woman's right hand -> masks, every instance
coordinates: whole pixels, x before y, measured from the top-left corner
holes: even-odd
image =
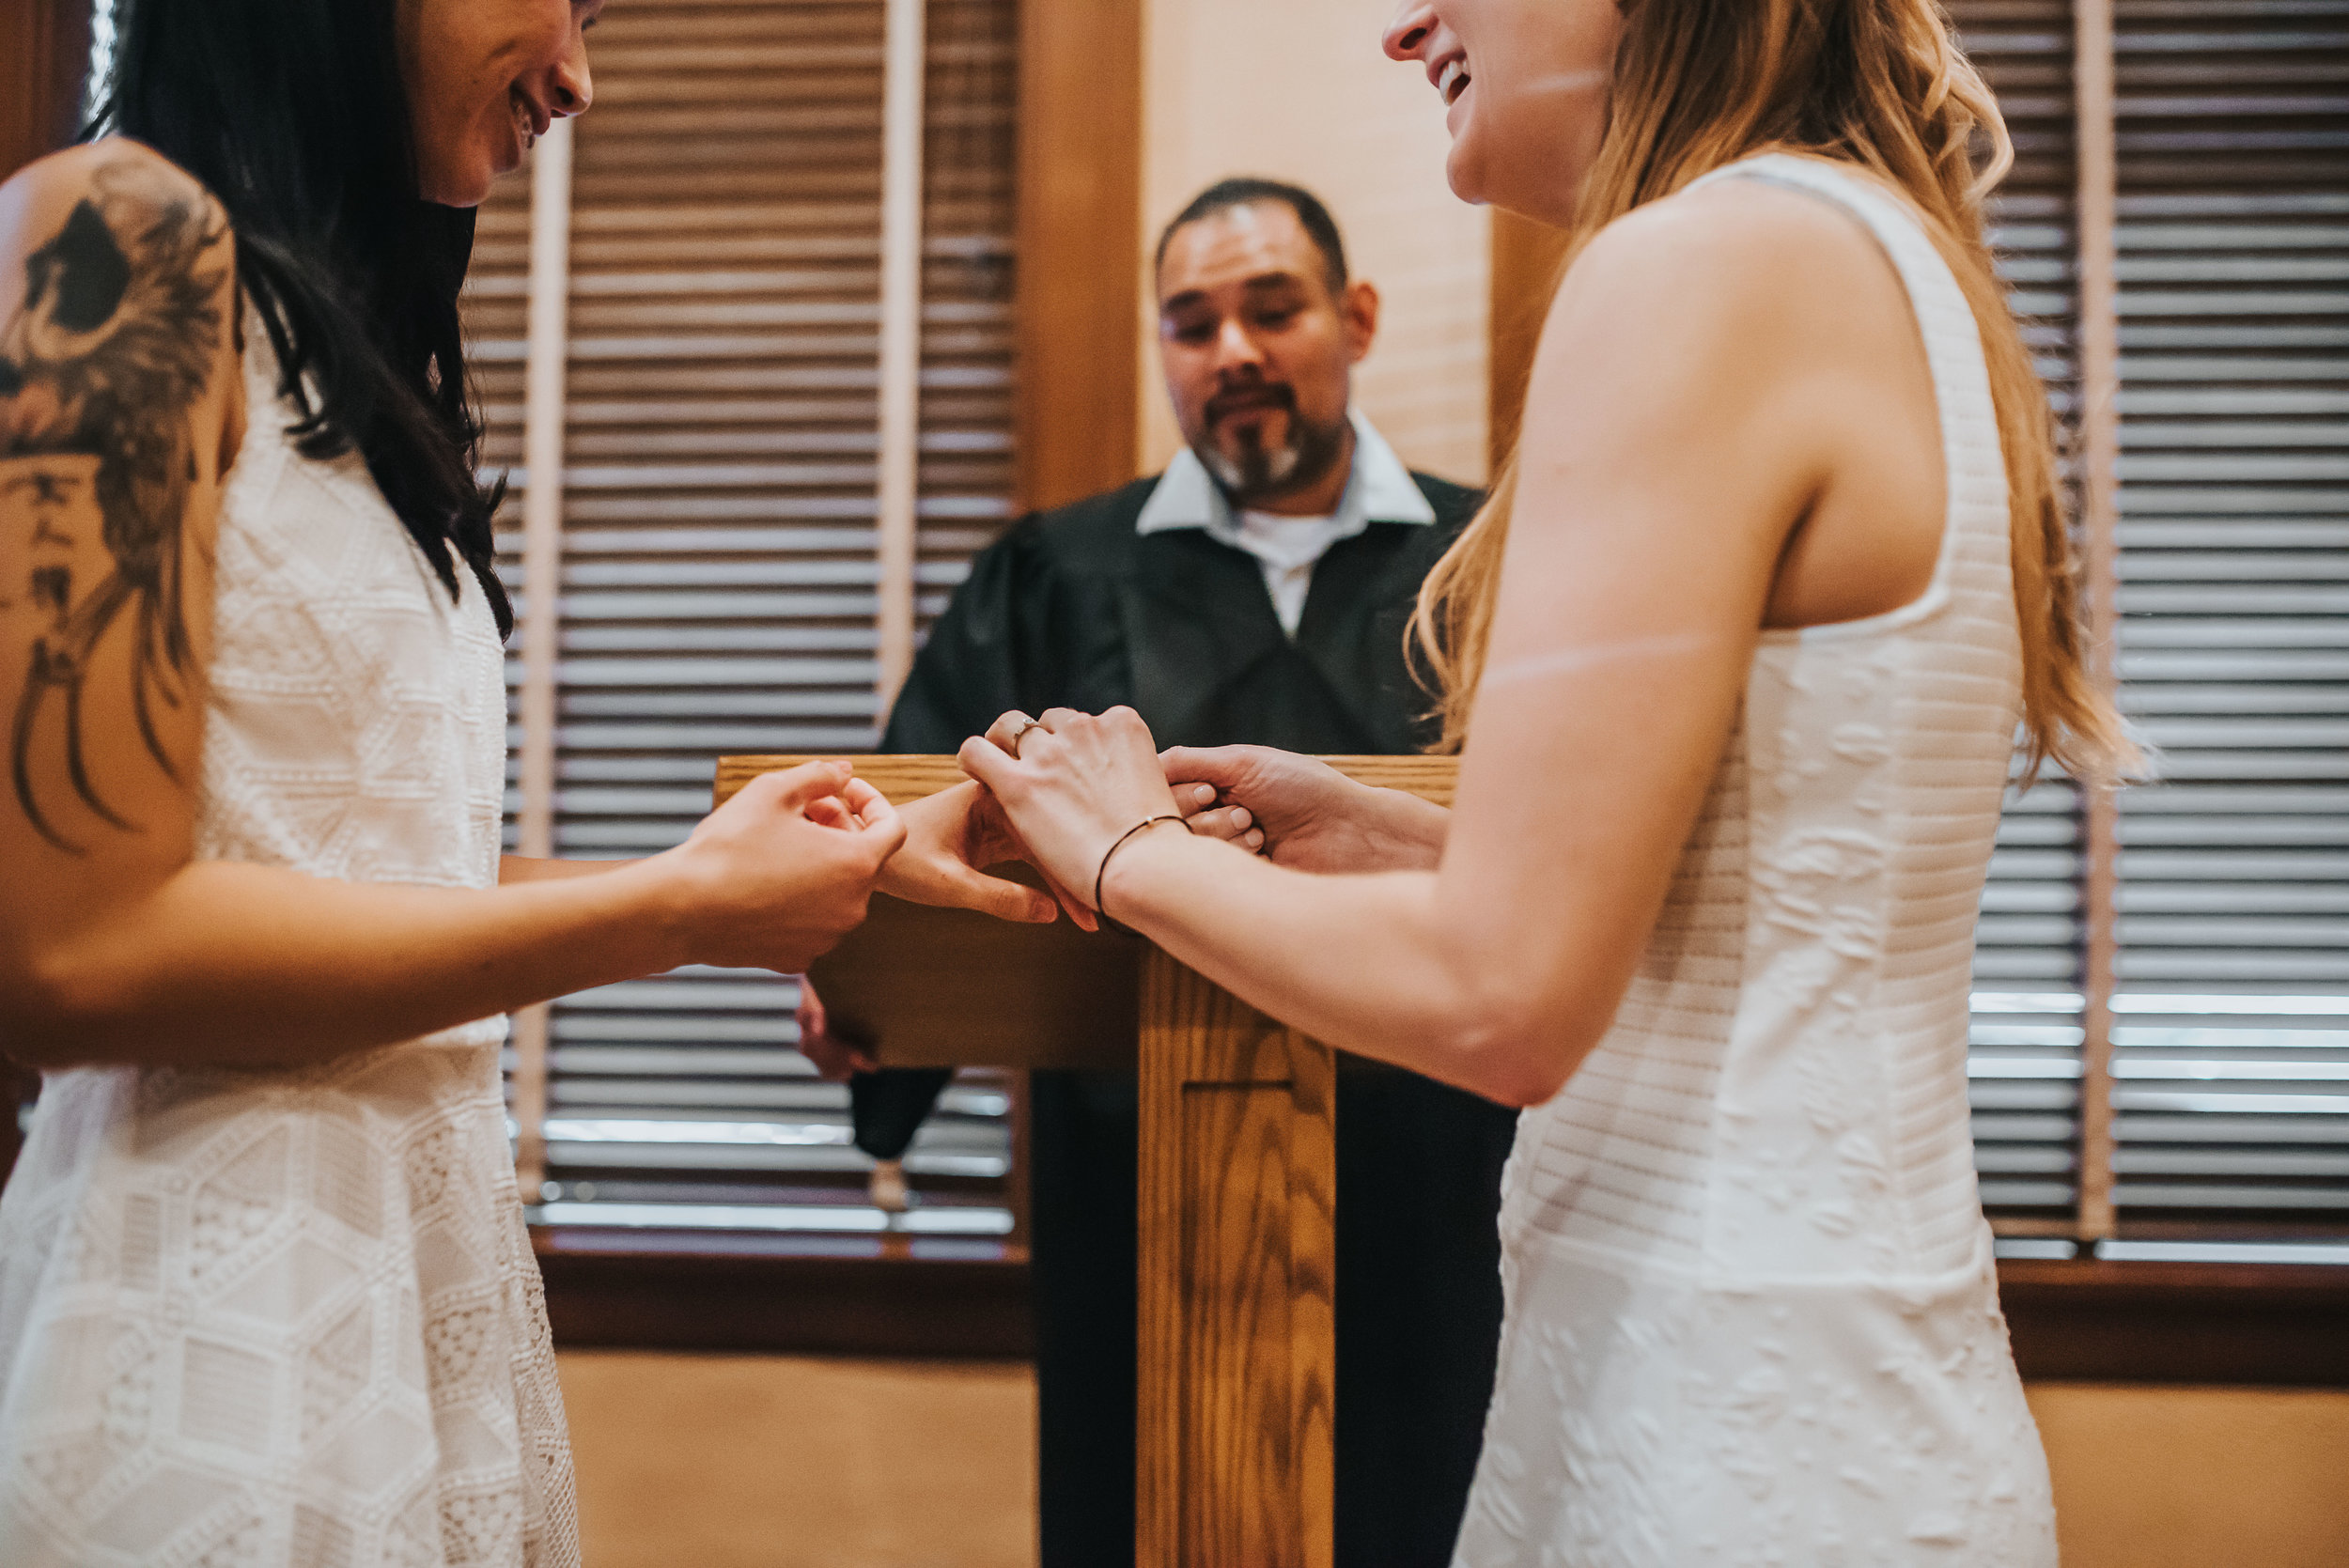
[[[1412,795],[1361,784],[1315,758],[1269,747],[1234,745],[1213,748],[1174,747],[1159,755],[1179,807],[1194,833],[1237,843],[1292,869],[1325,874],[1433,868],[1440,857],[1450,813]]]
[[[701,822],[684,844],[647,863],[664,869],[687,962],[799,973],[863,920],[870,893],[884,862],[905,840],[906,825],[883,797],[842,762],[821,762],[758,776]]]

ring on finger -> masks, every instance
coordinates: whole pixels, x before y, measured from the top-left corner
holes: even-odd
[[[1016,760],[1020,756],[1019,747],[1021,739],[1030,730],[1044,727],[1040,720],[1030,718],[1024,720],[1007,735],[1003,747]]]

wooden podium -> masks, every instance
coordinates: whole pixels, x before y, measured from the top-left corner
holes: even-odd
[[[1131,935],[1083,933],[1066,919],[1039,927],[874,896],[867,922],[812,970],[832,1017],[867,1037],[887,1065],[1137,1068],[1141,1079],[1137,1568],[1329,1568],[1332,1560],[1332,1421],[1334,1361],[1334,1064],[1330,1049],[1270,1019]],[[1450,803],[1455,765],[1450,757],[1329,757],[1351,777]],[[900,804],[962,782],[952,756],[858,756],[856,772]],[[786,755],[721,758],[715,792],[722,802],[752,776],[808,760]]]

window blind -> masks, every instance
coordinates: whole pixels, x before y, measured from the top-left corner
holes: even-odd
[[[2056,1250],[2120,1227],[2106,1254],[2152,1256],[2161,1238],[2260,1223],[2335,1232],[2349,1216],[2349,5],[2340,0],[2117,0],[2110,11],[2110,105],[2084,96],[2100,62],[2076,59],[2089,10],[2067,0],[1960,0],[1952,8],[1967,48],[2001,99],[2019,156],[1991,214],[2001,269],[2064,426],[2075,488],[2096,477],[2081,465],[2098,419],[2113,445],[2116,662],[2122,704],[2162,754],[2163,782],[2120,792],[2108,838],[2092,833],[2078,790],[2051,780],[2014,798],[2001,828],[1981,924],[1971,1073],[1983,1194],[2011,1250]],[[2083,268],[2105,266],[2118,348],[2111,407],[2094,408],[2082,384]],[[2083,178],[2114,204],[2112,259],[2101,261],[2077,211]],[[2090,926],[2113,932],[2108,972],[2088,968]],[[2092,1063],[2091,1029],[2108,1030],[2109,1083]],[[2109,169],[2085,159],[2083,128],[2108,138]]]
[[[501,536],[521,615],[554,613],[552,851],[569,858],[629,858],[673,846],[708,808],[712,761],[721,753],[862,751],[876,736],[885,5],[879,0],[635,0],[608,13],[595,35],[596,107],[577,123],[569,188],[568,251],[566,300],[559,581],[528,581],[521,558],[521,502],[537,477],[521,466],[531,194],[527,170],[506,180],[482,211],[466,309],[490,432],[486,459],[515,484]],[[1001,1079],[965,1074],[906,1159],[928,1201],[894,1221],[863,1202],[864,1157],[850,1146],[845,1088],[821,1082],[796,1048],[792,984],[756,972],[694,969],[590,991],[554,1004],[548,1024],[541,1219],[563,1222],[991,1236],[1008,1232],[1009,1093]],[[1010,509],[1013,9],[1007,0],[935,0],[926,8],[916,613],[931,616]]]
[[[2349,1219],[2349,5],[2340,0],[2239,0],[2227,5],[2118,0],[2115,9],[2120,345],[2120,657],[2126,707],[2162,752],[2163,783],[2121,795],[2113,1080],[2116,1201],[2123,1219],[2337,1228]]]
[[[2108,40],[2101,0],[1955,0],[1964,44],[2001,99],[2019,156],[1990,214],[2000,267],[2062,424],[2090,544],[2116,547],[2122,701],[2163,753],[2166,782],[2123,792],[2103,829],[2077,789],[2050,777],[2010,799],[1983,901],[1970,1058],[1978,1165],[2004,1251],[2062,1251],[2122,1228],[2108,1255],[2251,1223],[2339,1230],[2349,1207],[2349,0],[2115,0]],[[727,750],[845,750],[869,743],[877,715],[876,489],[884,3],[636,3],[599,30],[599,108],[581,124],[572,190],[552,824],[558,853],[629,855],[676,843],[706,804],[709,757]],[[707,970],[613,986],[553,1010],[547,1120],[547,1219],[853,1231],[880,1223],[860,1205],[842,1096],[793,1052],[787,984]],[[926,622],[1009,510],[1013,13],[1005,0],[929,0],[926,16],[916,620]],[[520,461],[529,188],[518,178],[486,210],[469,307],[492,416],[492,464]],[[1004,1224],[1005,1086],[961,1083],[910,1162],[938,1197],[922,1224],[975,1230]]]
[[[2080,793],[2052,769],[2047,777],[2010,795],[1992,861],[1978,933],[1969,1076],[1977,1164],[1984,1204],[2010,1229],[2067,1222],[2077,1203],[2080,1126],[2083,841]],[[2059,417],[2070,428],[2077,415],[2079,387],[2076,126],[2073,23],[2068,0],[1963,0],[1952,8],[1963,46],[1999,98],[2015,149],[2015,165],[1989,205],[1990,235],[2001,276]]]

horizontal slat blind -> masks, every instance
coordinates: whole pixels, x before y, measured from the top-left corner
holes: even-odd
[[[2123,1234],[2263,1220],[2337,1230],[2349,1216],[2349,0],[2117,0],[2123,701],[2164,753],[2167,782],[2121,796],[2113,1109]],[[563,853],[639,854],[675,842],[704,805],[708,756],[739,748],[848,749],[871,738],[881,5],[638,1],[599,32],[599,109],[582,127],[577,184],[556,823]],[[879,1222],[857,1203],[841,1099],[789,1049],[788,987],[750,975],[699,971],[607,988],[556,1009],[552,1146],[556,1217],[854,1231]],[[928,6],[918,615],[926,623],[1009,511],[1012,9],[1007,0],[932,0]],[[2010,801],[1983,908],[1971,1061],[1983,1197],[2006,1231],[2065,1231],[2079,1219],[2085,838],[2077,792],[2049,780]],[[2073,7],[2067,0],[1955,0],[1964,42],[2005,105],[2019,159],[1991,214],[2003,273],[2066,426],[2081,413]],[[471,312],[493,419],[492,462],[517,458],[526,191],[518,183],[485,210]],[[986,1183],[1007,1166],[1001,1083],[964,1083],[911,1162],[937,1181]],[[969,1232],[1002,1222],[993,1191],[923,1210],[921,1227]]]
[[[2122,666],[2127,707],[2164,753],[2162,784],[2123,792],[2115,1031],[2116,1198],[2124,1219],[2274,1220],[2337,1227],[2349,1219],[2349,0],[2240,0],[2229,5],[2120,0],[2116,6],[2122,364]]]
[[[2052,772],[2046,780],[2011,797],[1993,858],[1978,935],[1970,1080],[1976,1152],[1984,1204],[2004,1220],[2067,1220],[2077,1201],[2079,1130],[2082,828],[2078,791]],[[2075,130],[2072,19],[2067,0],[1962,0],[1952,8],[1964,48],[1998,95],[2016,150],[2016,165],[1991,201],[1991,234],[2002,277],[2061,417],[2073,417],[2078,387]]]
[[[461,304],[468,360],[485,425],[481,459],[486,474],[508,476],[507,490],[496,519],[497,567],[520,616],[528,613],[520,572],[523,537],[521,466],[523,456],[532,203],[534,165],[528,163],[497,181],[477,212],[474,249]],[[518,686],[522,659],[520,627],[507,644],[508,731],[505,849],[516,851],[521,801]],[[524,1117],[531,1112],[515,1107],[518,1040],[507,1047],[506,1088],[510,1112]]]
[[[712,759],[730,751],[856,752],[876,737],[876,502],[884,6],[878,0],[634,0],[607,13],[592,40],[598,101],[578,126],[572,194],[564,551],[559,584],[514,582],[524,610],[556,595],[554,852],[577,858],[636,857],[676,845],[708,807]],[[863,1232],[885,1222],[862,1197],[866,1159],[849,1145],[845,1089],[821,1082],[794,1048],[793,986],[758,972],[691,970],[576,995],[552,1008],[543,1219],[557,1222]],[[934,228],[924,316],[921,609],[932,614],[1009,507],[1010,6],[1007,0],[942,0],[931,8],[932,148],[950,153],[953,224]],[[931,1199],[897,1225],[915,1234],[999,1234],[1008,1229],[1009,1098],[1000,1081],[958,1082],[906,1161]],[[528,194],[519,177],[484,210],[468,311],[497,466],[518,461]]]
[[[970,558],[995,536],[1011,517],[1014,484],[1013,318],[1018,14],[1012,0],[928,0],[925,117],[922,391],[916,621],[925,629],[966,574]]]

